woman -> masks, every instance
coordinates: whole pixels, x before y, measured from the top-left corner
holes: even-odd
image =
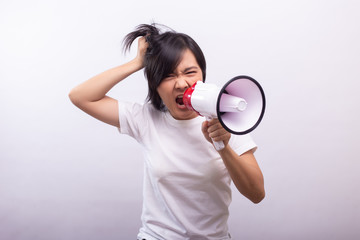
[[[124,49],[129,49],[134,40],[139,37],[137,55],[133,60],[104,72],[75,87],[69,94],[71,101],[78,107],[95,118],[118,128],[120,132],[136,139],[145,150],[142,225],[137,239],[231,239],[227,226],[228,210],[231,199],[231,180],[243,195],[256,204],[264,198],[264,185],[262,173],[253,154],[257,146],[249,135],[238,136],[232,135],[223,128],[217,119],[206,121],[195,112],[187,109],[182,102],[183,92],[197,81],[205,81],[206,71],[206,63],[203,53],[194,40],[187,35],[170,30],[163,32],[154,24],[150,25],[142,24],[124,38]],[[116,100],[106,95],[109,90],[130,75],[143,68],[148,82],[148,102],[143,105]],[[224,150],[216,151],[212,144],[212,140],[223,141],[225,145]]]

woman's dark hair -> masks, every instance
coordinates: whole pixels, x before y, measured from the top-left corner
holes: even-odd
[[[136,38],[142,36],[146,36],[146,40],[148,43],[148,47],[145,55],[144,64],[144,75],[146,76],[148,83],[148,93],[147,100],[151,102],[155,108],[163,112],[166,108],[157,91],[157,88],[160,84],[162,80],[170,74],[174,72],[181,59],[184,50],[189,49],[194,55],[202,71],[203,77],[203,81],[205,81],[206,71],[206,62],[202,51],[196,42],[192,38],[187,35],[182,33],[178,33],[173,30],[166,27],[168,30],[161,34],[158,24],[154,23],[150,25],[146,24],[138,25],[134,31],[125,36],[123,43],[125,51],[130,49],[131,45]]]

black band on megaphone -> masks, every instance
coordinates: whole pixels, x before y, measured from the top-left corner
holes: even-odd
[[[240,75],[233,78],[226,83],[222,88],[218,97],[216,109],[218,118],[222,126],[229,132],[238,135],[243,135],[249,133],[255,129],[260,123],[262,119],[265,112],[266,101],[264,92],[260,84],[254,79],[248,76],[244,75]],[[222,112],[220,110],[221,95],[227,92],[226,88],[233,82],[240,79],[245,79],[249,80],[256,85],[259,91],[260,91],[262,104],[261,109],[261,111],[256,122],[250,127],[246,129],[239,131],[229,128],[222,119],[225,114]],[[237,96],[240,97],[242,96]]]

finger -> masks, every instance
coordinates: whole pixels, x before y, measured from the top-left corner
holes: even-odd
[[[209,131],[209,136],[212,138],[216,138],[220,136],[224,136],[228,134],[229,134],[226,130],[222,129],[218,129],[218,130],[210,132]]]
[[[144,37],[140,37],[138,41],[138,46],[140,50],[143,50],[147,48],[148,46],[148,42],[147,42],[145,37],[143,36]]]
[[[215,141],[225,141],[229,139],[231,137],[227,134],[229,133],[224,133],[222,134],[216,134],[212,136],[211,137],[212,140]]]
[[[209,137],[208,128],[208,122],[206,121],[202,123],[202,127],[201,129],[204,136],[208,141],[211,141],[211,138]]]
[[[225,130],[220,123],[221,122],[215,122],[217,123],[209,124],[208,127],[208,132],[212,132],[218,130],[223,129]]]
[[[219,121],[217,118],[212,118],[214,119],[211,119],[208,121],[209,125],[213,125],[220,122]]]
[[[201,129],[203,133],[207,133],[208,131],[208,121],[204,121],[202,124]]]

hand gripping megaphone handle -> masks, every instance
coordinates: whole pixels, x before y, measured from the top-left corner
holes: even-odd
[[[223,141],[216,141],[212,140],[214,146],[217,151],[219,151],[223,149],[224,149],[225,145],[224,145]],[[213,118],[207,117],[206,116],[206,120],[209,121]]]

